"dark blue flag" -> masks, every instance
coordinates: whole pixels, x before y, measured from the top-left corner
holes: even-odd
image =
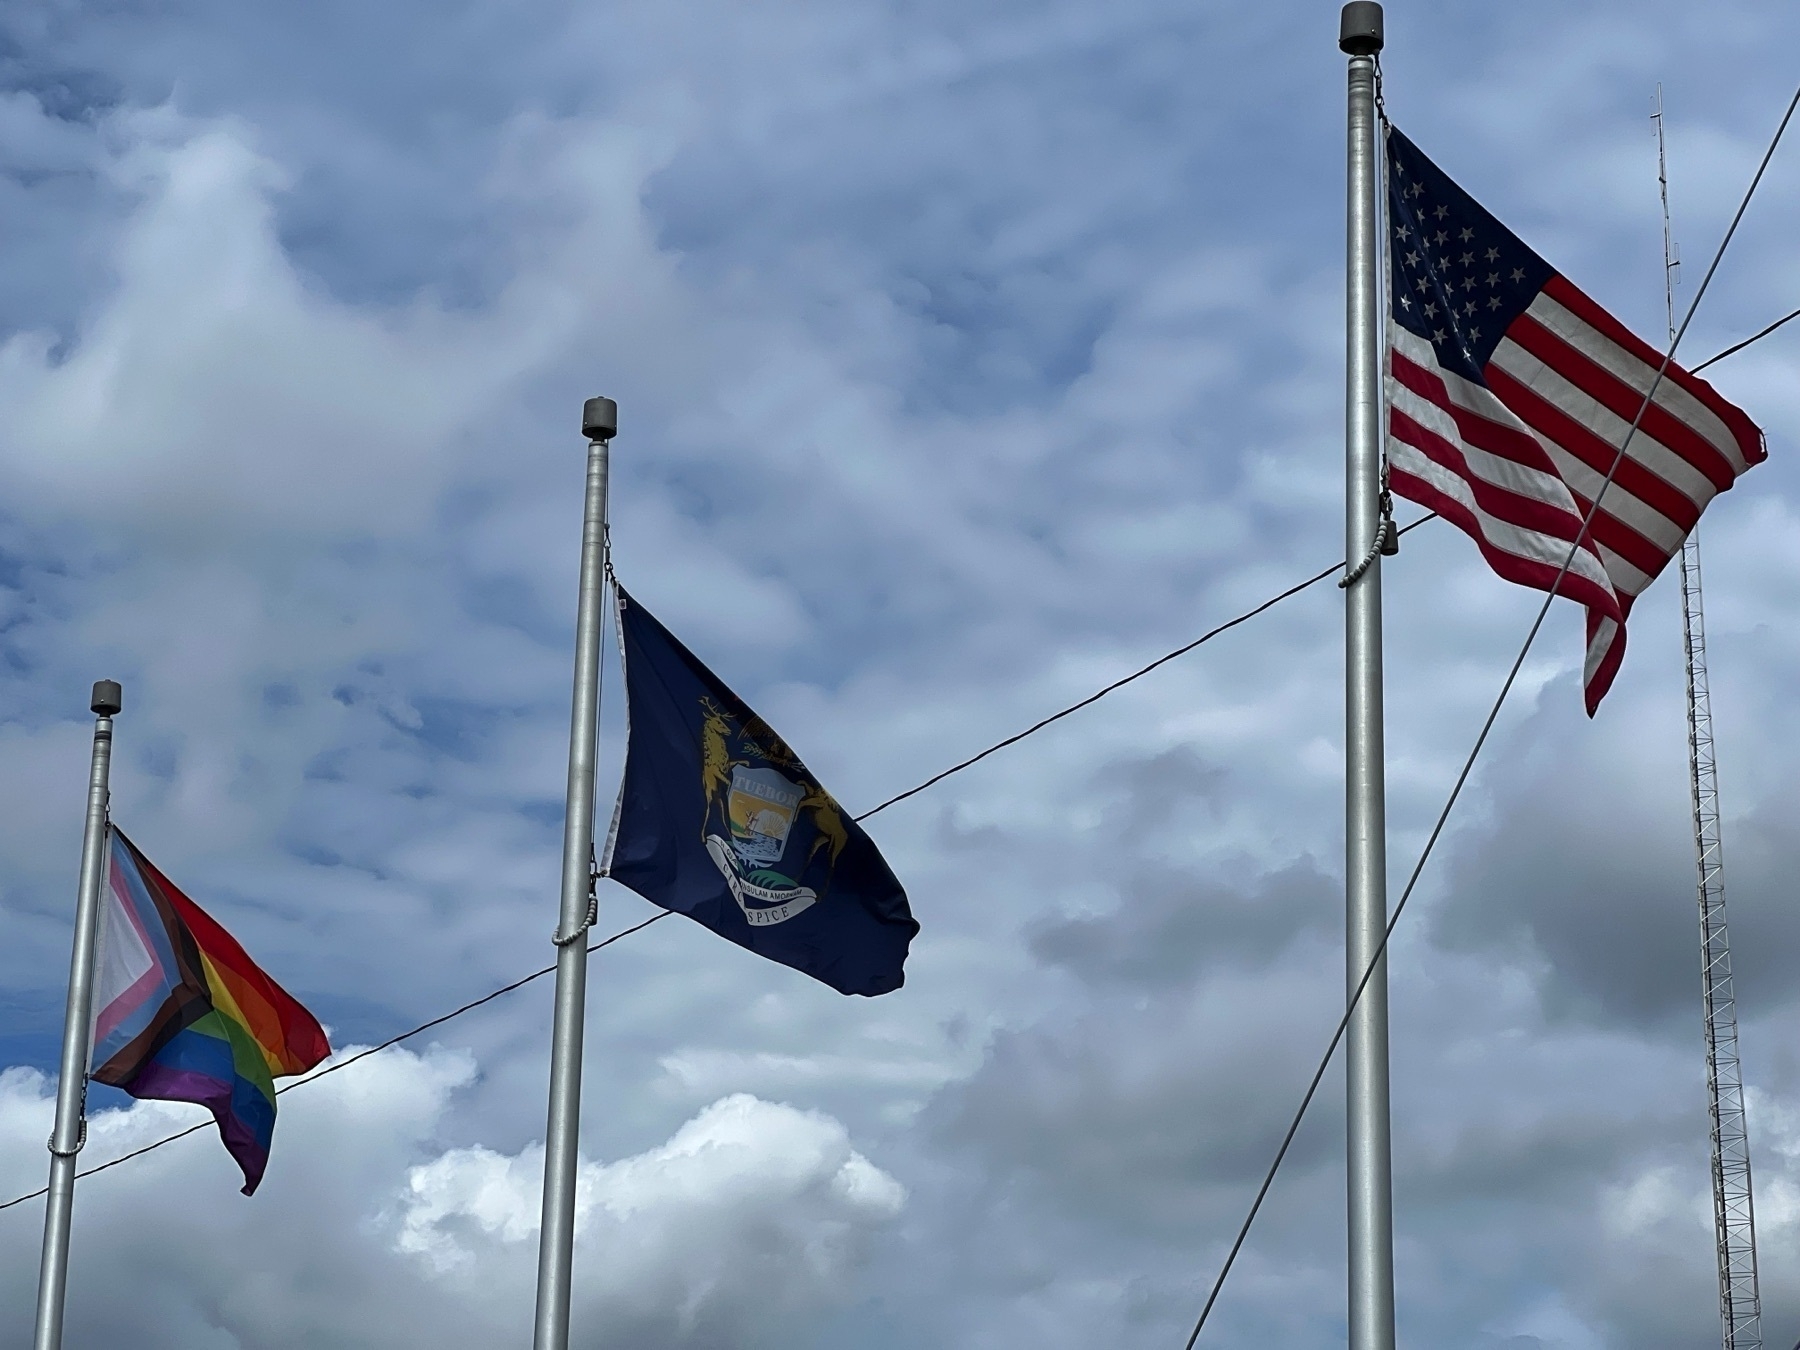
[[[741,946],[810,975],[846,994],[879,995],[901,987],[909,943],[918,930],[902,888],[868,836],[850,819],[783,740],[622,588],[617,593],[626,677],[629,732],[625,773],[608,852],[606,874],[658,905],[684,914]]]

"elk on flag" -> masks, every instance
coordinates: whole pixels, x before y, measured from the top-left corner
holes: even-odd
[[[1625,624],[1634,601],[1679,550],[1709,500],[1767,454],[1758,428],[1706,383],[1671,362],[1658,383],[1663,358],[1549,265],[1453,182],[1399,131],[1387,129],[1387,182],[1391,254],[1388,376],[1390,482],[1393,491],[1441,514],[1474,538],[1491,567],[1506,580],[1548,591],[1578,538],[1582,541],[1556,591],[1586,606],[1585,703],[1591,717],[1617,674],[1625,646]]]

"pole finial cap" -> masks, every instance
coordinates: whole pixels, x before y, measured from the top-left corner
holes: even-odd
[[[1342,51],[1352,56],[1373,55],[1380,52],[1384,45],[1384,19],[1382,7],[1376,0],[1352,0],[1344,5],[1341,13],[1339,46]]]
[[[583,434],[591,441],[609,441],[616,435],[618,411],[616,401],[606,397],[594,397],[585,401],[582,420]]]
[[[95,715],[111,717],[119,713],[122,708],[122,688],[119,682],[111,680],[100,680],[95,683],[92,691],[91,710]]]

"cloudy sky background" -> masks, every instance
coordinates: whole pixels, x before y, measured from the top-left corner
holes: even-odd
[[[330,1025],[339,1046],[371,1043],[548,962],[555,908],[585,396],[618,397],[613,530],[625,582],[786,735],[852,810],[863,810],[1340,557],[1342,80],[1334,4],[823,3],[140,4],[15,0],[0,27],[0,1065],[0,1189],[41,1186],[87,757],[89,682],[122,680],[115,819]],[[582,1346],[1178,1347],[1342,999],[1340,596],[1325,586],[872,823],[924,926],[901,993],[851,1001],[676,920],[594,959],[575,1335]],[[1452,1350],[1671,1350],[1717,1337],[1676,579],[1666,576],[1636,611],[1624,674],[1595,722],[1580,715],[1578,615],[1556,614],[1394,949],[1397,1260],[1402,1339]],[[544,982],[284,1100],[269,1180],[253,1201],[205,1134],[82,1184],[76,1209],[70,1343],[181,1347],[525,1344],[529,1326],[551,989]],[[1388,108],[1427,152],[1589,292],[1651,338],[1663,322],[1652,99],[1665,86],[1674,215],[1690,295],[1792,89],[1800,16],[1776,5],[1390,5]],[[1768,429],[1772,457],[1707,516],[1708,601],[1769,1344],[1800,1337],[1800,913],[1792,903],[1800,651],[1800,332],[1717,366],[1716,383]],[[1404,875],[1537,603],[1491,578],[1466,539],[1431,525],[1387,567],[1392,860]],[[1343,1338],[1341,1080],[1333,1076],[1218,1309],[1212,1343],[1324,1347]],[[1702,358],[1800,304],[1800,146],[1779,157],[1683,349]],[[27,1345],[41,1207],[0,1212],[0,1346]],[[190,1121],[196,1111],[98,1093],[87,1158],[111,1157]],[[608,887],[602,930],[651,912]],[[605,797],[621,746],[608,712]]]

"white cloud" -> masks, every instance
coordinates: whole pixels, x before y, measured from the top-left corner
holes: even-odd
[[[535,1143],[510,1156],[482,1147],[434,1148],[434,1140],[475,1071],[466,1055],[389,1052],[283,1099],[274,1153],[263,1189],[249,1201],[235,1194],[234,1167],[209,1131],[79,1185],[70,1306],[71,1339],[113,1342],[127,1324],[131,1343],[148,1347],[214,1343],[271,1347],[356,1343],[390,1334],[438,1345],[478,1347],[516,1338],[532,1314],[543,1150]],[[704,1108],[661,1145],[613,1162],[580,1164],[574,1317],[583,1344],[615,1346],[783,1344],[856,1292],[871,1240],[901,1215],[904,1188],[852,1147],[845,1128],[830,1117],[738,1094]],[[34,1186],[51,1104],[47,1082],[32,1070],[0,1073],[0,1128],[6,1185]],[[195,1108],[144,1102],[94,1117],[86,1160],[98,1161],[150,1141],[193,1119]],[[41,1209],[32,1203],[0,1218],[7,1307],[29,1310]],[[0,1330],[0,1345],[24,1331],[11,1324]]]
[[[0,881],[2,1033],[47,1063],[65,955],[90,679],[126,678],[114,807],[122,824],[280,976],[359,1036],[384,1035],[546,963],[554,905],[583,396],[621,398],[614,498],[621,573],[857,806],[902,789],[1330,562],[1339,545],[1341,71],[1328,15],[1308,6],[828,4],[409,9],[82,15],[24,4],[1,14],[0,102],[0,400]],[[1170,1343],[1328,1025],[1340,981],[1328,897],[1341,824],[1337,606],[1327,586],[872,823],[926,924],[902,993],[851,1004],[673,919],[595,962],[585,1153],[584,1228],[592,1291],[632,1345],[728,1343],[825,1319],[882,1241],[889,1302],[844,1314],[825,1342],[945,1347]],[[1445,1347],[1693,1340],[1707,1329],[1711,1251],[1690,1212],[1705,1189],[1675,616],[1664,589],[1637,610],[1628,667],[1600,723],[1578,716],[1576,617],[1557,613],[1394,953],[1404,1313]],[[266,1192],[244,1203],[215,1144],[196,1138],[83,1186],[79,1270],[118,1272],[82,1302],[96,1343],[262,1344],[266,1324],[311,1344],[516,1341],[527,1299],[548,986],[542,982],[442,1030],[474,1058],[394,1056],[288,1098]],[[1390,5],[1389,105],[1589,290],[1660,310],[1650,88],[1669,81],[1678,218],[1691,266],[1762,137],[1794,19],[1743,5],[1568,8],[1538,2],[1486,12]],[[1777,454],[1709,515],[1708,553],[1749,1065],[1762,1119],[1795,1099],[1791,982],[1755,964],[1784,948],[1795,663],[1794,398],[1779,339],[1717,372],[1770,426]],[[1408,861],[1536,601],[1495,582],[1463,539],[1443,527],[1415,532],[1388,573],[1390,785],[1396,866]],[[1340,1212],[1330,1088],[1220,1310],[1251,1338],[1306,1348],[1341,1334]],[[1716,286],[1718,346],[1754,328],[1793,272],[1782,169]],[[43,1087],[14,1074],[1,1111],[20,1190],[42,1173]],[[1789,1152],[1762,1153],[1777,1265],[1792,1239]],[[96,1121],[96,1147],[151,1137],[180,1111],[145,1106]],[[1271,886],[1301,858],[1321,859],[1315,906]],[[1585,1259],[1582,1239],[1629,1213],[1614,1267]],[[786,1292],[746,1311],[761,1241]],[[5,1303],[17,1307],[36,1234],[13,1235]],[[1456,951],[1427,919],[1477,909]],[[850,1137],[906,1182],[908,1203],[850,1148]],[[609,886],[601,923],[644,913]],[[1566,829],[1531,828],[1521,798]]]

